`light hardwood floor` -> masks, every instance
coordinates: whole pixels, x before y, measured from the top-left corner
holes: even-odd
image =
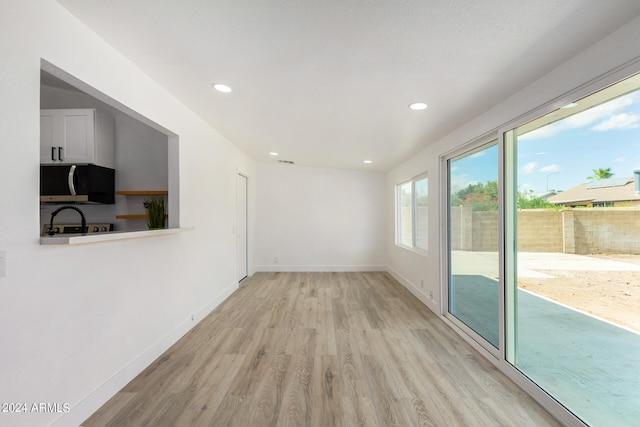
[[[467,344],[387,273],[258,273],[246,280],[236,292],[87,420],[83,426],[319,426],[560,426],[550,415]]]

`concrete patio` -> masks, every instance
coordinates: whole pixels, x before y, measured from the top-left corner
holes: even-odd
[[[628,330],[522,289],[517,290],[517,341],[515,366],[526,375],[590,425],[636,426],[640,413],[640,335]],[[453,253],[454,283],[452,294],[452,312],[461,320],[496,346],[498,331],[497,305],[499,288],[497,281],[497,254],[485,252],[458,252]],[[518,257],[518,277],[544,277],[549,275],[536,270],[554,271],[640,271],[640,265],[579,255],[556,253],[520,253]]]

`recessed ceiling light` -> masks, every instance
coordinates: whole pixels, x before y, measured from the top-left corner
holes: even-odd
[[[423,110],[427,108],[427,104],[422,102],[414,102],[409,105],[409,108],[413,110]]]
[[[269,155],[273,156],[277,156],[280,154],[276,152],[270,152]]]
[[[218,83],[214,84],[213,85],[214,89],[215,89],[220,92],[224,93],[228,93],[232,91],[232,88],[229,86],[224,84]]]
[[[570,103],[560,108],[564,109],[567,109],[576,107],[578,104],[574,102],[573,102],[571,103]]]
[[[363,163],[367,164],[371,164],[374,162],[371,160],[364,160]]]

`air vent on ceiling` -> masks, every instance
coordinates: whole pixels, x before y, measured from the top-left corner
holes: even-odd
[[[293,164],[296,164],[292,161],[288,160],[278,160],[278,162],[285,164],[295,165]]]

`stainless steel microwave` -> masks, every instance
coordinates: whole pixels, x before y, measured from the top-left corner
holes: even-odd
[[[89,164],[68,165],[40,165],[40,201],[54,203],[92,203],[115,204],[115,169]]]

